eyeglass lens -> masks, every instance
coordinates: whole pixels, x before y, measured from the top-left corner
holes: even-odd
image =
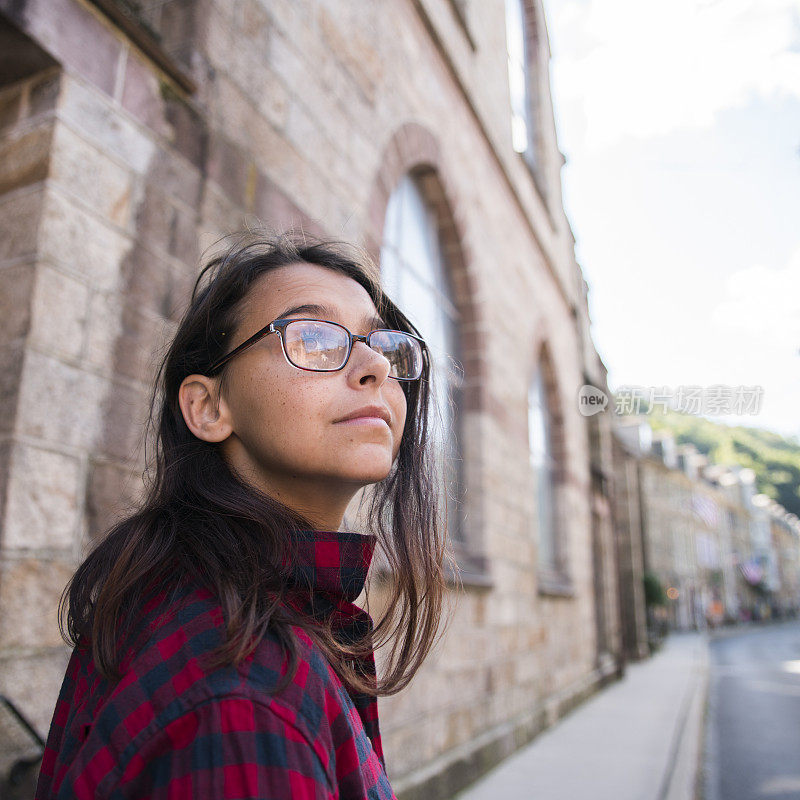
[[[296,321],[287,325],[284,330],[284,342],[287,356],[295,366],[305,369],[324,371],[333,371],[341,368],[347,356],[348,338],[346,331],[337,325],[331,323],[311,321]],[[371,347],[386,358],[390,364],[390,376],[401,379],[416,379],[421,375],[423,360],[420,342],[401,331],[375,331],[370,338]]]

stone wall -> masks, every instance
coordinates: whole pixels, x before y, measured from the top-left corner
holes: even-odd
[[[0,554],[0,686],[46,734],[68,652],[56,631],[58,595],[94,539],[140,498],[148,394],[158,356],[187,300],[202,256],[219,236],[257,220],[279,230],[292,224],[354,241],[378,255],[388,195],[405,171],[418,174],[437,219],[461,314],[465,375],[466,536],[471,554],[487,566],[482,581],[466,581],[449,633],[408,689],[379,703],[390,777],[409,796],[442,797],[529,739],[595,688],[605,675],[599,666],[587,431],[575,398],[585,370],[582,336],[570,309],[584,302],[582,280],[574,262],[572,236],[560,205],[559,154],[548,96],[543,131],[549,191],[543,196],[510,140],[503,1],[467,3],[464,22],[447,0],[394,0],[383,3],[203,0],[195,5],[194,39],[177,69],[188,69],[196,91],[188,93],[93,5],[83,0],[0,2],[0,12],[55,63],[46,71],[12,81],[0,92],[0,267],[3,285],[3,437],[0,449],[3,536]],[[527,444],[527,382],[544,347],[554,371],[548,387],[558,419],[560,530],[571,589],[561,595],[541,591],[536,566],[536,511]],[[604,594],[613,620],[611,533],[603,522]],[[607,646],[618,646],[611,623]]]

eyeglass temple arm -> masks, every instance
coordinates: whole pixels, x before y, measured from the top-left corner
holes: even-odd
[[[212,364],[209,370],[209,375],[215,372],[230,359],[253,344],[257,341],[273,332],[277,332],[277,328],[273,328],[274,322],[271,322],[239,345],[230,352]]]

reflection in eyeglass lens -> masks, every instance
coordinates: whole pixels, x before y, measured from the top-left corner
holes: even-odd
[[[284,338],[287,355],[292,363],[301,368],[326,371],[336,370],[343,366],[347,355],[348,339],[346,332],[338,326],[326,322],[299,321],[286,326]],[[372,348],[385,357],[390,363],[390,376],[411,379],[418,377],[421,371],[422,361],[421,346],[417,340],[400,331],[380,331],[373,334],[371,341]]]
[[[393,377],[410,378],[417,378],[422,361],[419,342],[401,332],[382,332],[372,337],[372,347],[389,360],[391,366],[390,373]]]

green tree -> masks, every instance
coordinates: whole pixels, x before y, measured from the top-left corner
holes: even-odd
[[[662,606],[666,605],[666,596],[661,582],[657,575],[650,571],[644,573],[644,589],[646,606]]]

